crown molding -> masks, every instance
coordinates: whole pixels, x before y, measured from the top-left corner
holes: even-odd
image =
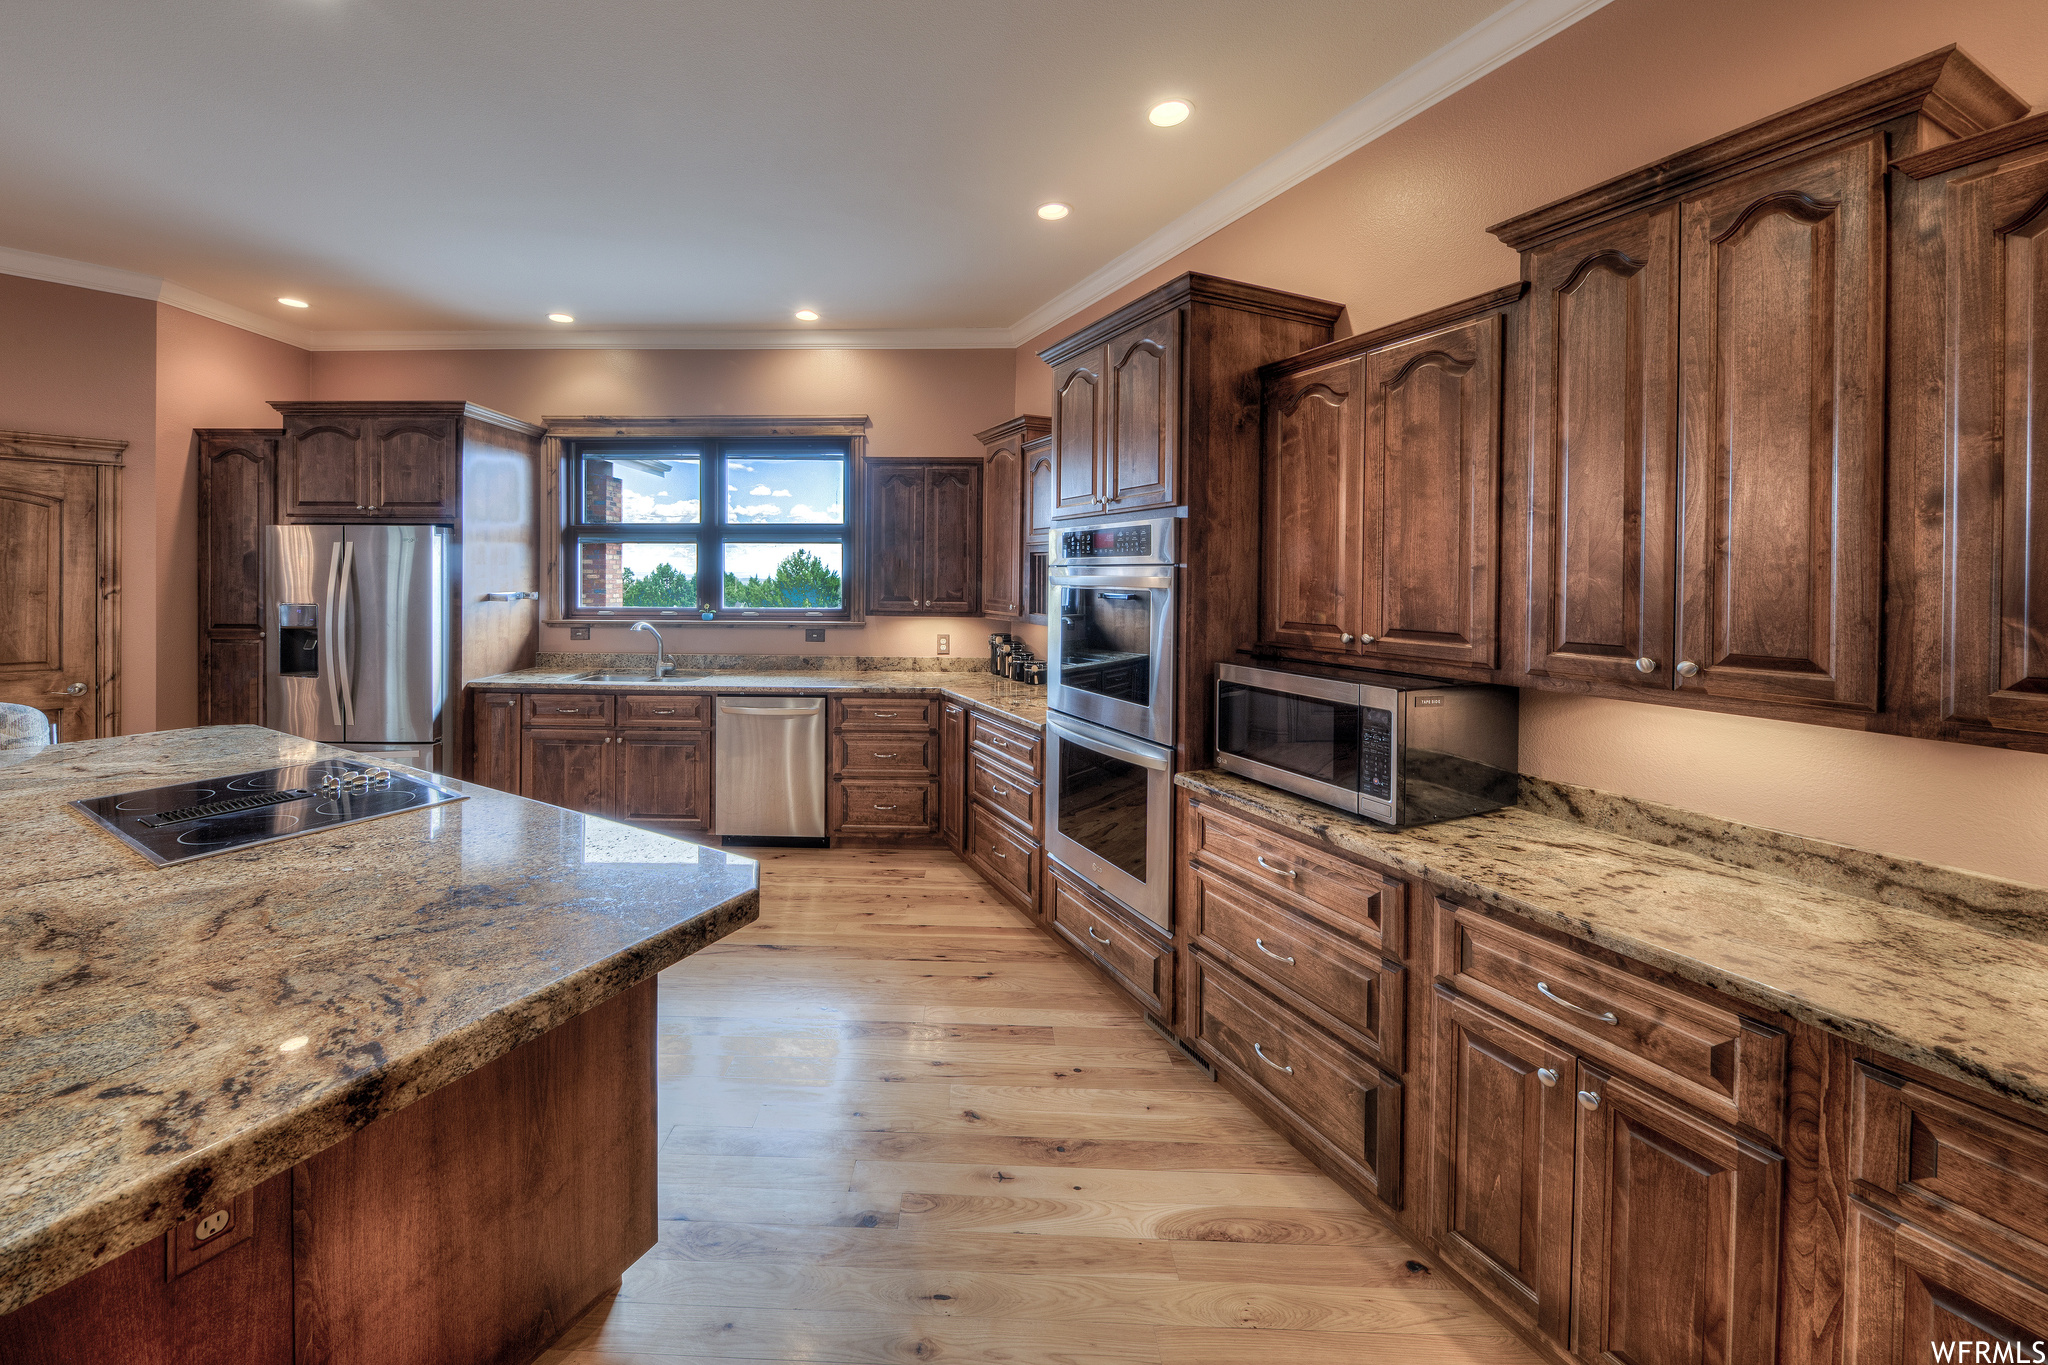
[[[842,330],[790,329],[668,329],[527,331],[517,329],[431,332],[383,331],[313,333],[308,349],[322,351],[465,350],[502,349],[527,350],[602,349],[608,350],[737,349],[827,350],[840,349],[937,349],[1012,348],[1009,328],[983,328]]]
[[[1013,346],[1020,346],[1120,289],[1257,208],[1607,4],[1610,0],[1517,0],[1386,83],[1371,94],[1008,328]]]
[[[272,320],[157,277],[133,271],[12,248],[0,247],[0,273],[159,302],[305,349],[314,335],[309,330]]]

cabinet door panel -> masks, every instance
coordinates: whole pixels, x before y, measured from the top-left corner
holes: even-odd
[[[1436,991],[1435,1201],[1430,1228],[1440,1251],[1485,1287],[1515,1316],[1564,1345],[1569,1341],[1574,1132],[1573,1057],[1546,1040],[1439,987]]]
[[[276,522],[275,478],[277,439],[251,436],[242,438],[203,438],[200,453],[199,492],[201,629],[264,629],[263,547],[267,528]]]
[[[520,694],[507,692],[485,692],[476,695],[472,708],[473,745],[470,759],[469,780],[506,792],[521,793]]]
[[[1688,199],[1682,206],[1681,358],[1682,362],[1680,613],[1678,632],[1682,657],[1699,671],[1677,685],[1713,695],[1872,711],[1876,704],[1883,482],[1884,142],[1876,136],[1799,163],[1752,174]]]
[[[527,730],[522,738],[519,795],[569,810],[593,814],[609,814],[611,807],[611,747],[608,735],[588,730],[555,731]]]
[[[1094,513],[1107,498],[1102,467],[1103,425],[1103,351],[1095,349],[1054,371],[1053,438],[1055,517]]]
[[[1545,676],[1601,679],[1649,687],[1672,686],[1677,444],[1677,210],[1667,208],[1609,224],[1532,253],[1529,259],[1533,461],[1530,672]]]
[[[199,725],[262,725],[265,706],[264,637],[250,632],[217,630],[204,633],[200,646],[199,694],[197,720]]]
[[[983,615],[1011,620],[1023,614],[1024,553],[1023,464],[1020,448],[1015,443],[993,446],[987,453],[983,471],[981,590]]]
[[[656,823],[675,829],[709,829],[711,774],[708,760],[710,737],[701,733],[624,733],[616,737],[614,759],[617,770],[612,813],[622,820]]]
[[[280,453],[279,484],[279,510],[281,519],[303,518],[343,520],[356,519],[370,500],[365,478],[367,423],[360,419],[311,419],[289,420]]]
[[[453,497],[453,472],[460,458],[457,446],[457,424],[453,418],[401,418],[378,419],[371,424],[368,466],[372,473],[368,501],[382,517],[398,520],[420,519],[453,520],[457,513]]]
[[[967,778],[965,706],[954,702],[944,702],[942,706],[940,725],[940,782],[941,788],[940,819],[941,831],[949,848],[959,855],[965,847],[965,817]]]
[[[1921,1230],[1852,1199],[1850,1208],[1845,1365],[1922,1365],[1935,1359],[2032,1361],[2048,1358],[2048,1293]]]
[[[1105,457],[1107,488],[1102,491],[1110,506],[1124,512],[1175,505],[1178,426],[1178,399],[1182,313],[1178,310],[1119,335],[1108,344],[1109,390],[1108,445]]]
[[[1027,548],[1042,548],[1049,544],[1055,498],[1055,472],[1051,444],[1031,446],[1027,456],[1027,485],[1025,541]]]
[[[2035,154],[1951,182],[1945,196],[1943,232],[1948,254],[1948,353],[1944,371],[1951,383],[1944,566],[1948,679],[1943,689],[1943,717],[2016,731],[2048,732],[2048,159]]]
[[[1268,385],[1264,408],[1262,638],[1269,644],[1342,653],[1360,652],[1362,555],[1365,378],[1363,359],[1292,375]]]
[[[1582,1358],[1614,1365],[1661,1365],[1710,1360],[1732,1365],[1773,1365],[1783,1162],[1779,1156],[1581,1063],[1578,1078],[1581,1096],[1597,1096],[1597,1108],[1581,1106],[1578,1138],[1576,1348]]]
[[[1363,634],[1377,637],[1361,653],[1373,661],[1445,662],[1490,667],[1495,661],[1498,554],[1497,519],[1503,327],[1498,313],[1372,353],[1367,360],[1368,408],[1363,491],[1368,518],[1364,541]]]
[[[892,464],[876,461],[867,465],[869,523],[867,609],[868,613],[903,614],[918,612],[924,596],[925,466],[921,464]]]
[[[957,463],[927,466],[925,502],[927,515],[917,548],[926,562],[923,610],[939,614],[976,615],[982,610],[980,589],[982,510],[982,470],[978,464]]]

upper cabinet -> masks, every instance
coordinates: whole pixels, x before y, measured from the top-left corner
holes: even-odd
[[[1522,287],[1517,284],[1402,324],[1321,347],[1264,370],[1262,640],[1267,647],[1339,655],[1363,665],[1485,671],[1496,665],[1499,548],[1497,526],[1506,337]]]
[[[1048,433],[1050,422],[1044,417],[1022,416],[977,434],[976,438],[985,448],[982,483],[981,580],[982,615],[1013,620],[1028,614],[1028,532],[1026,448],[1031,441]]]
[[[1176,505],[1182,310],[1174,309],[1121,331],[1056,366],[1053,429],[1057,518],[1164,509]]]
[[[982,462],[976,461],[913,462],[873,460],[866,463],[868,532],[867,613],[876,614],[979,615],[981,610]]]
[[[278,457],[277,488],[279,521],[286,523],[380,522],[454,525],[462,519],[464,459],[473,442],[465,439],[466,422],[507,428],[516,440],[539,436],[536,428],[460,402],[282,402],[271,404],[285,417]]]

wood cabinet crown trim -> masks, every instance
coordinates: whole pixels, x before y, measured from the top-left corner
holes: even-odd
[[[1027,445],[1050,435],[1051,421],[1049,416],[1027,414],[1017,416],[975,434],[975,441],[984,445],[989,445],[1021,435]]]
[[[500,412],[460,400],[404,401],[334,400],[270,401],[271,407],[287,418],[352,416],[378,417],[456,416],[504,428],[529,437],[540,437],[549,434],[544,428]]]
[[[1039,358],[1055,366],[1094,346],[1101,345],[1128,329],[1192,301],[1322,325],[1332,325],[1345,309],[1342,304],[1193,272],[1183,275],[1040,351]]]
[[[2031,107],[1953,44],[1611,179],[1585,191],[1499,222],[1486,230],[1519,252],[1571,231],[1648,204],[1672,198],[1707,183],[1909,113],[1921,113],[1956,138],[1967,138],[2024,117]]]
[[[582,416],[542,416],[546,436],[557,439],[640,437],[662,439],[699,437],[792,436],[864,436],[872,422],[866,415],[791,418],[771,415],[710,415],[659,417],[586,415]]]
[[[1395,343],[1416,339],[1442,327],[1506,309],[1520,300],[1530,288],[1527,280],[1520,280],[1460,301],[1362,333],[1318,346],[1262,367],[1258,373],[1262,381],[1308,370]]]
[[[1893,168],[1916,180],[2048,143],[2048,111],[1893,161]]]

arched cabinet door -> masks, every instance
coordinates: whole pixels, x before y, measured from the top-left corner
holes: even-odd
[[[1103,464],[1103,349],[1093,348],[1055,368],[1054,374],[1053,450],[1054,470],[1054,516],[1077,516],[1097,513],[1107,504],[1107,479]]]
[[[1869,712],[1877,707],[1884,487],[1885,157],[1883,136],[1873,135],[1803,160],[1752,173],[1681,202],[1679,608],[1677,686],[1712,696]]]
[[[1020,440],[1009,439],[990,446],[986,451],[983,478],[981,545],[981,603],[984,616],[1007,619],[1017,618],[1024,613],[1024,474]]]
[[[455,484],[460,460],[458,419],[444,416],[415,417],[403,416],[372,421],[367,462],[370,473],[369,504],[380,518],[403,522],[453,522],[460,516]]]
[[[279,520],[357,521],[372,500],[367,453],[369,420],[363,416],[288,415],[278,461]]]
[[[1112,338],[1106,348],[1110,405],[1105,456],[1107,510],[1129,512],[1174,506],[1177,500],[1177,467],[1179,435],[1179,375],[1183,311],[1177,309]]]
[[[1264,394],[1261,637],[1266,644],[1344,654],[1360,652],[1363,559],[1361,545],[1365,362],[1362,356],[1269,380]]]

